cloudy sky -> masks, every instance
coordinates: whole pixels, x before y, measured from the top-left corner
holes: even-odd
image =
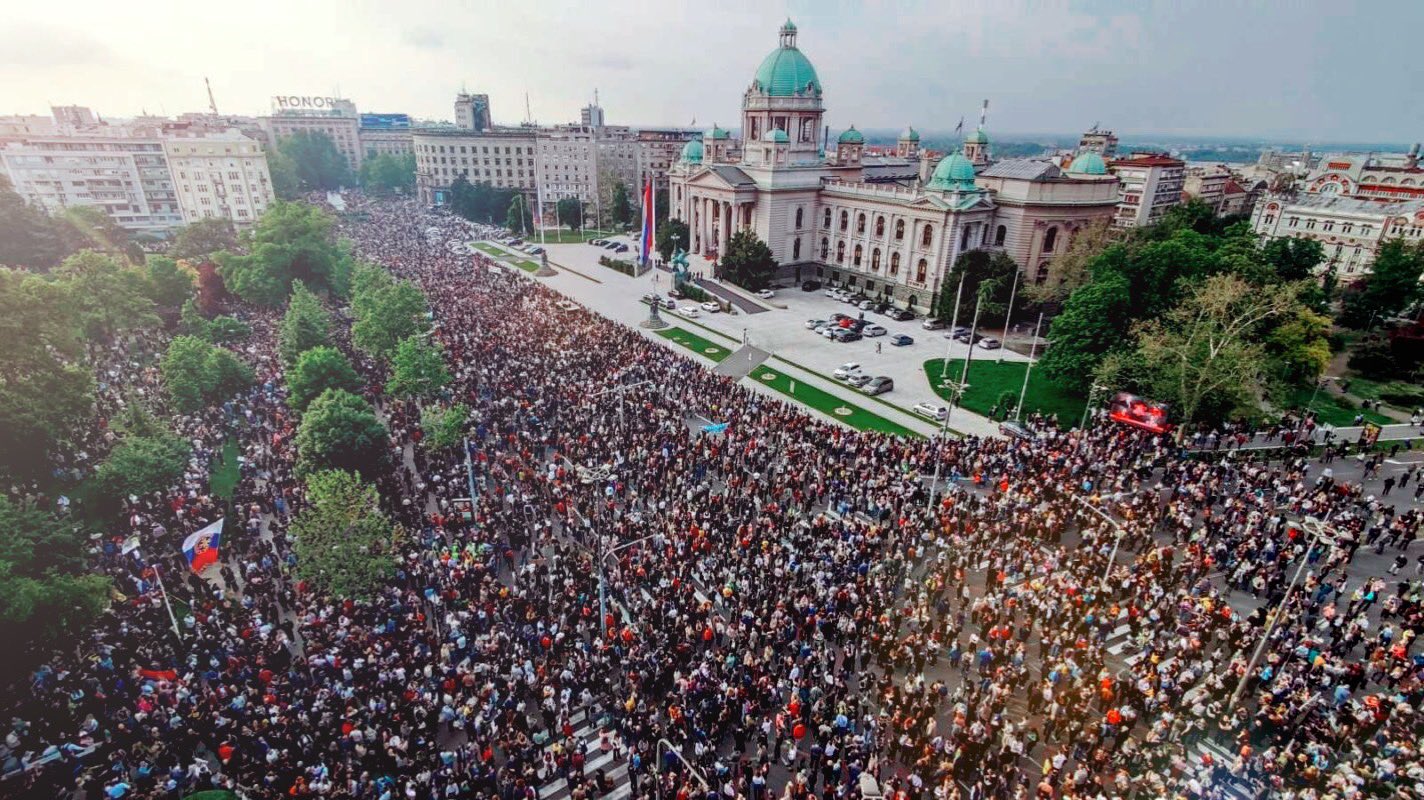
[[[1297,138],[1305,141],[1406,142],[1424,137],[1415,53],[1424,17],[1422,0],[1136,0],[1057,2],[1050,0],[700,0],[583,0],[243,0],[221,3],[167,0],[8,0],[0,37],[0,113],[46,113],[50,104],[85,104],[110,117],[205,109],[204,76],[209,77],[222,112],[264,114],[273,94],[342,94],[367,111],[399,111],[449,120],[453,95],[462,87],[489,94],[496,123],[516,123],[525,117],[525,92],[538,122],[569,122],[597,88],[611,123],[736,125],[740,96],[761,58],[776,45],[776,29],[788,14],[800,27],[800,45],[820,73],[831,125],[948,130],[962,117],[975,120],[981,98],[991,98],[990,131],[1067,133],[1099,121],[1119,132]]]

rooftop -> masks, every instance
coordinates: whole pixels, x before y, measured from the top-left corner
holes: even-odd
[[[1162,167],[1185,166],[1185,161],[1163,155],[1143,156],[1122,159],[1114,159],[1109,162],[1109,166],[1116,167],[1147,167],[1158,166]]]
[[[995,163],[987,168],[980,174],[984,177],[989,177],[1034,180],[1042,180],[1062,177],[1062,170],[1053,162],[1044,160],[1023,158],[1021,159],[1006,159]]]

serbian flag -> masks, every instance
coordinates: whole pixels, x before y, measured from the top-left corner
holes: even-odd
[[[224,519],[220,519],[215,522],[190,535],[183,543],[183,550],[191,569],[196,573],[201,573],[204,569],[218,560],[220,541]]]
[[[645,185],[642,200],[642,229],[640,239],[640,263],[644,265],[650,263],[654,244],[655,227],[654,212],[653,189],[650,179]]]

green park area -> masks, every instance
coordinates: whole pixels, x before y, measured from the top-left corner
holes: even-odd
[[[1012,410],[1022,389],[1027,361],[999,361],[992,357],[973,360],[969,367],[968,387],[958,405],[986,417],[999,404],[1001,420],[1004,407]],[[1023,410],[1025,415],[1037,412],[1047,415],[1056,414],[1064,424],[1077,424],[1086,406],[1086,398],[1059,387],[1036,370],[1030,377]],[[932,359],[924,363],[925,374],[939,397],[950,400],[951,390],[944,385],[945,381],[957,382],[964,369],[964,359],[951,359],[947,371],[944,366],[944,359]]]
[[[919,433],[848,402],[838,396],[801,381],[797,381],[783,373],[761,366],[751,372],[748,379],[772,388],[802,404],[815,409],[854,428],[861,430],[873,430],[908,437],[920,437]]]
[[[704,357],[719,363],[732,353],[728,347],[713,342],[701,336],[675,326],[654,331],[659,335],[672,341]]]
[[[536,272],[540,267],[539,263],[515,255],[495,245],[485,242],[476,242],[473,247],[497,259],[531,273]]]
[[[579,230],[558,229],[560,230],[545,230],[542,239],[542,243],[549,244],[566,244],[583,242],[593,239],[617,235],[615,231],[593,230],[595,229]],[[535,232],[526,237],[526,241],[536,242],[541,240],[539,233]]]
[[[1365,420],[1383,425],[1392,424],[1396,421],[1379,412],[1372,410],[1363,410],[1353,401],[1326,390],[1316,391],[1308,386],[1293,388],[1288,398],[1289,406],[1296,409],[1313,409],[1321,423],[1337,426],[1353,426],[1356,415],[1363,414]]]

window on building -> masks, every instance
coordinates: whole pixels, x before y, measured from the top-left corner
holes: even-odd
[[[839,227],[841,231],[847,231],[849,220],[849,215],[847,211],[843,210],[840,215],[840,220]]]
[[[857,221],[856,234],[864,234],[866,227],[866,215],[862,213],[857,216]]]
[[[885,228],[885,218],[882,216],[877,216],[875,226],[874,236],[879,237],[883,237]]]
[[[820,249],[820,260],[824,262],[828,259],[829,253],[829,240],[826,238],[822,238]]]
[[[894,237],[896,241],[900,241],[904,239],[905,233],[905,225],[904,220],[897,220],[895,224],[895,235]]]
[[[843,263],[845,256],[845,241],[837,242],[836,263]]]
[[[830,228],[832,221],[832,212],[830,208],[825,208],[823,216],[823,227]]]
[[[922,258],[919,261],[916,268],[916,282],[923,284],[926,280],[927,276],[927,260]]]
[[[859,244],[857,244],[854,249],[853,254],[853,266],[860,267],[862,262],[863,247]]]
[[[994,243],[995,246],[1004,246],[1006,240],[1007,230],[1006,225],[999,225],[996,229]]]
[[[881,250],[877,247],[872,250],[871,263],[871,271],[878,272],[880,268],[881,256]]]
[[[1042,285],[1047,282],[1050,272],[1050,262],[1046,260],[1039,264],[1035,277],[1035,284]]]
[[[801,238],[798,237],[793,240],[792,257],[792,261],[797,261],[800,259],[801,249]],[[799,209],[798,214],[799,216]]]
[[[1045,234],[1043,251],[1050,253],[1055,251],[1057,240],[1058,231],[1057,227],[1050,227]]]
[[[1293,228],[1298,227],[1299,223],[1299,218],[1294,216],[1289,218],[1288,226]]]
[[[803,208],[797,207],[795,214],[795,229],[800,230],[803,225]]]

